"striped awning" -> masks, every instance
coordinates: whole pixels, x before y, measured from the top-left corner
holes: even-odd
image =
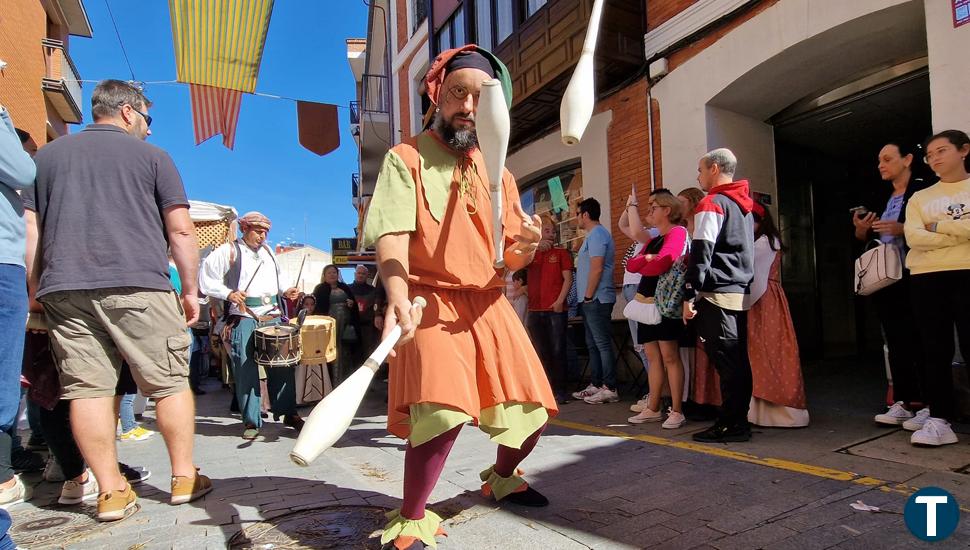
[[[250,93],[254,92],[274,0],[169,0],[177,73],[177,79],[182,82],[235,90]]]

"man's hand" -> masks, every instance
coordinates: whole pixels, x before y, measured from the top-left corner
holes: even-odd
[[[355,306],[355,301],[351,299],[347,299],[346,302],[347,307],[350,308],[354,308]]]
[[[693,301],[685,301],[683,304],[683,319],[685,324],[696,316],[697,313]]]
[[[190,326],[198,322],[200,313],[200,309],[197,295],[193,294],[186,294],[181,296],[181,299],[186,319],[186,324]]]
[[[422,312],[421,308],[412,309],[412,303],[408,300],[402,300],[389,302],[385,313],[382,340],[386,338],[395,326],[401,325],[401,336],[395,347],[398,347],[409,342],[413,339],[416,328],[420,324],[422,317]],[[389,352],[392,357],[397,355],[393,349]]]
[[[525,213],[520,203],[516,202],[512,206],[515,214],[521,219],[520,232],[512,237],[517,242],[512,248],[513,253],[517,255],[527,254],[531,254],[538,248],[538,244],[542,239],[542,222],[540,217],[536,215],[531,216]]]
[[[384,316],[382,315],[377,315],[374,319],[374,324],[375,328],[381,331],[383,331],[384,325]]]
[[[564,312],[564,305],[563,301],[557,301],[552,304],[552,308],[553,312],[560,313]]]
[[[879,220],[872,223],[872,229],[879,233],[881,235],[902,236],[904,233],[904,224],[894,221],[883,221]]]
[[[548,239],[544,239],[539,242],[537,247],[538,251],[545,252],[553,248],[554,246],[554,242]]]
[[[283,294],[286,299],[291,300],[296,300],[299,296],[299,291],[296,287],[292,287],[287,289]]]
[[[247,294],[242,291],[234,291],[228,295],[228,301],[229,301],[237,305],[240,310],[246,310],[246,302]]]

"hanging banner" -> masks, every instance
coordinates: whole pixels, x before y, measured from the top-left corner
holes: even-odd
[[[178,81],[251,93],[255,91],[257,78],[274,0],[169,0],[171,23]]]
[[[340,143],[338,114],[336,105],[326,104],[304,101],[297,101],[297,112],[299,135],[299,141],[302,146],[310,151],[322,156],[338,148]]]
[[[548,180],[548,185],[551,197],[552,207],[556,213],[568,210],[569,206],[563,191],[562,184],[559,176],[556,176]]]
[[[223,134],[223,146],[233,150],[236,129],[241,102],[242,92],[220,88],[190,84],[190,96],[193,120],[193,126],[196,146],[217,134]]]

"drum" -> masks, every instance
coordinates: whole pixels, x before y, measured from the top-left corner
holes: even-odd
[[[328,316],[307,316],[300,330],[300,334],[303,353],[300,363],[306,365],[324,364],[335,361],[337,357],[336,338],[335,334],[336,330],[335,320]]]
[[[286,325],[276,325],[274,326],[258,327],[254,333],[255,359],[258,365],[265,367],[294,367],[301,359],[301,348],[298,328]]]

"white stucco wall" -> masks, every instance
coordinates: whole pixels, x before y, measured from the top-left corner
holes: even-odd
[[[780,75],[751,83],[755,102],[772,106],[764,113],[754,106],[747,112],[734,111],[709,105],[718,94],[756,68],[793,47],[843,24],[880,10],[907,3],[908,0],[858,0],[846,1],[782,0],[733,30],[717,42],[678,67],[652,88],[652,95],[659,103],[664,186],[676,192],[696,183],[696,160],[709,149],[719,146],[729,146],[740,158],[739,177],[751,177],[755,189],[774,193],[776,185],[772,135],[770,127],[762,121],[779,110],[816,90],[810,88],[816,74],[833,76],[848,60],[830,55],[828,66],[816,63],[804,64],[804,60],[787,60],[786,66],[794,73],[789,80]],[[865,48],[852,49],[854,36],[832,37],[846,41],[843,58],[868,55]]]
[[[970,23],[954,29],[951,2],[935,0],[924,0],[929,58],[930,84],[933,129],[938,132],[947,129],[958,129],[970,132],[970,57]]]
[[[543,138],[532,143],[508,157],[506,165],[518,182],[524,182],[546,171],[551,167],[580,160],[582,168],[584,198],[596,198],[601,204],[601,223],[608,228],[612,227],[610,211],[610,194],[609,157],[607,145],[607,131],[612,120],[612,110],[593,115],[579,146],[569,147],[562,144],[560,133],[558,129]]]

